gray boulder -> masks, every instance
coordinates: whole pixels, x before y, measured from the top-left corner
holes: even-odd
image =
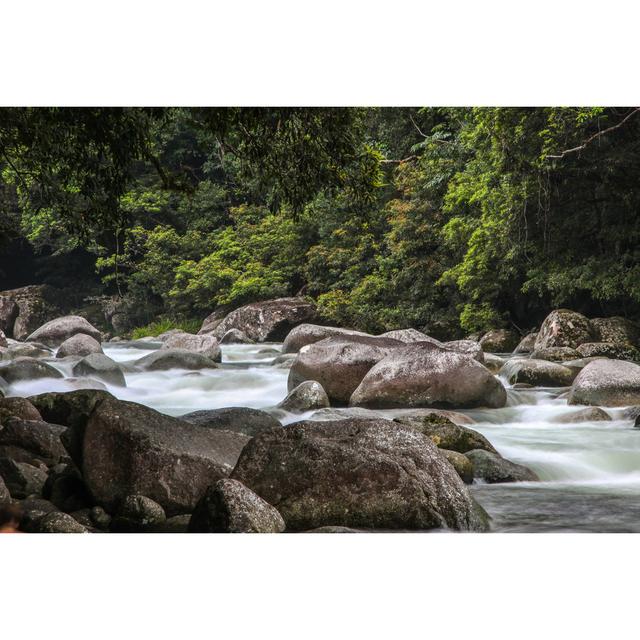
[[[246,407],[226,407],[221,409],[201,410],[182,415],[180,419],[203,428],[220,430],[243,434],[249,437],[253,437],[261,432],[275,428],[281,428],[281,423],[265,411]]]
[[[126,381],[121,366],[103,353],[94,353],[85,357],[76,364],[72,370],[74,375],[81,377],[85,376],[99,379],[109,384],[117,386],[126,386]]]
[[[520,344],[520,335],[513,331],[506,329],[496,329],[485,333],[479,340],[480,345],[485,352],[500,353],[510,353]]]
[[[39,358],[50,358],[53,354],[51,350],[47,347],[38,343],[16,343],[10,344],[8,348],[3,350],[0,354],[0,360],[11,361],[20,357]]]
[[[571,413],[559,416],[552,420],[554,423],[577,423],[584,422],[607,421],[611,421],[612,419],[610,415],[602,409],[598,407],[591,407],[586,409],[575,411]]]
[[[166,520],[166,515],[164,510],[160,504],[143,495],[129,495],[124,498],[118,507],[111,522],[111,531],[123,533],[130,533],[145,532],[162,523]]]
[[[103,352],[100,342],[91,336],[84,333],[78,333],[64,341],[60,346],[56,355],[57,358],[63,358],[69,356],[78,356],[83,357],[92,354],[102,354]]]
[[[351,419],[328,422],[301,421],[282,429],[266,432],[253,439],[244,449],[232,476],[254,491],[281,513],[288,530],[307,530],[325,526],[336,526],[395,529],[421,529],[443,528],[477,531],[485,531],[487,527],[486,514],[473,500],[453,467],[443,457],[430,439],[413,429],[385,420],[365,420]]]
[[[581,357],[577,349],[574,349],[570,347],[546,347],[548,348],[537,349],[533,351],[530,357],[533,359],[545,360],[555,362],[564,362],[574,360]]]
[[[483,406],[495,408],[504,406],[506,402],[506,391],[502,384],[482,365],[469,355],[451,351],[426,342],[421,342],[395,349],[370,369],[351,396],[350,405],[375,408],[412,407],[466,408]]]
[[[313,344],[330,337],[350,337],[355,336],[374,337],[369,334],[349,329],[325,326],[308,323],[304,323],[296,327],[289,332],[284,340],[283,349],[283,353],[297,353],[302,347]],[[382,337],[389,337],[384,334]]]
[[[0,428],[0,451],[9,456],[8,450],[15,447],[23,450],[48,465],[52,465],[67,457],[67,453],[61,441],[60,437],[65,430],[64,426],[50,424],[41,420],[24,420],[15,416],[4,421]]]
[[[25,498],[33,494],[41,494],[47,475],[43,469],[24,462],[18,462],[6,457],[0,457],[0,477],[2,477],[7,488],[14,499],[20,499]]]
[[[472,484],[474,479],[473,470],[473,466],[468,457],[464,454],[459,452],[446,449],[440,449],[440,452],[454,468],[465,484]]]
[[[82,458],[83,477],[97,504],[110,511],[128,495],[139,494],[146,496],[161,505],[169,516],[192,511],[207,488],[216,481],[229,475],[249,438],[241,434],[198,426],[162,414],[144,406],[109,398],[97,405],[87,422],[84,434]]]
[[[41,420],[42,417],[37,409],[28,399],[20,397],[9,397],[7,398],[0,398],[0,423],[4,422],[5,418],[14,417],[24,420]]]
[[[207,357],[216,362],[221,362],[221,350],[217,339],[210,335],[196,335],[183,332],[177,332],[167,337],[162,346],[161,350],[174,349],[182,349],[196,353]]]
[[[220,339],[220,344],[252,344],[255,342],[249,338],[244,332],[238,329],[229,329]]]
[[[544,360],[515,358],[506,362],[498,374],[505,378],[510,384],[523,383],[529,384],[533,386],[554,387],[561,387],[570,386],[577,374],[576,370],[557,363]]]
[[[259,496],[237,480],[229,479],[222,479],[208,489],[197,505],[192,515],[189,525],[189,532],[212,533],[279,533],[285,530],[284,520],[278,511]]]
[[[283,298],[261,302],[257,302],[244,306],[229,313],[215,328],[211,334],[220,339],[230,329],[239,329],[250,339],[256,342],[278,342],[283,341],[289,332],[297,325],[314,320],[317,315],[315,304],[302,298]]]
[[[549,347],[566,347],[577,348],[580,344],[593,341],[594,335],[594,330],[589,320],[581,314],[567,309],[559,309],[551,312],[543,322],[537,336],[534,347],[535,351]]]
[[[10,384],[18,382],[46,378],[63,378],[63,374],[49,364],[40,361],[34,358],[24,357],[19,357],[14,360],[7,363],[0,364],[0,377]]]
[[[593,342],[591,343],[585,343],[579,346],[576,350],[579,358],[605,357],[606,358],[632,361],[636,362],[640,361],[640,352],[630,344],[607,342]]]
[[[320,409],[330,406],[329,398],[321,384],[315,381],[305,381],[293,389],[277,407],[289,412],[296,413],[302,413],[307,411]]]
[[[64,297],[63,291],[47,285],[30,285],[17,289],[0,292],[1,297],[12,299],[18,308],[18,313],[13,323],[13,327],[6,334],[21,342],[32,332],[44,323],[60,315],[61,311],[59,304]]]
[[[424,333],[412,328],[407,328],[405,329],[401,329],[388,331],[380,335],[379,337],[391,338],[405,343],[422,342],[422,341],[433,342],[437,344],[441,344],[440,342]]]
[[[483,435],[472,429],[456,424],[446,417],[438,414],[432,414],[425,416],[406,416],[395,418],[395,422],[402,424],[418,431],[429,437],[435,445],[442,449],[465,453],[472,450],[481,449],[496,453],[495,449]]]
[[[513,352],[515,354],[526,353],[530,353],[534,350],[535,346],[535,342],[537,338],[537,332],[532,332],[522,338],[521,340],[515,348]]]
[[[525,466],[514,463],[503,458],[498,454],[483,450],[475,450],[467,453],[466,455],[473,465],[474,478],[483,480],[488,483],[502,483],[526,481],[535,481],[539,480],[538,476],[531,470]]]
[[[623,406],[640,404],[640,366],[630,362],[618,360],[599,359],[591,362],[581,370],[575,379],[569,393],[568,403],[601,406]]]
[[[291,367],[288,380],[288,388],[290,392],[304,381],[313,380],[321,384],[330,400],[339,403],[347,404],[352,394],[372,367],[395,349],[403,347],[403,343],[394,339],[363,336],[339,336],[328,338],[302,348],[299,352]]]
[[[25,340],[29,342],[38,342],[50,347],[55,347],[59,346],[69,338],[77,334],[86,334],[92,337],[99,342],[101,339],[101,332],[84,318],[80,316],[69,315],[57,318],[46,323],[29,335]]]
[[[217,368],[218,366],[215,361],[206,356],[183,349],[160,349],[149,354],[137,360],[135,366],[141,369],[151,371],[177,369],[198,370],[208,368]]]
[[[640,324],[621,317],[610,317],[608,318],[595,318],[590,321],[594,331],[594,337],[598,342],[612,343],[618,345],[630,345],[640,349]]]
[[[469,355],[478,362],[484,363],[484,353],[480,343],[472,340],[464,339],[466,340],[459,340],[442,343],[440,346],[455,352]]]

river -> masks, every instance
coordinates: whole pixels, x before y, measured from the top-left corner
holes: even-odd
[[[568,406],[559,389],[512,390],[503,380],[510,396],[506,408],[462,411],[476,422],[471,427],[484,434],[504,457],[534,469],[542,482],[503,484],[473,484],[470,490],[492,518],[492,530],[510,532],[640,532],[640,430],[633,428],[633,420],[622,418],[623,410],[606,409],[615,420],[608,422],[556,423],[557,418],[582,408]],[[127,387],[108,386],[109,391],[119,398],[144,404],[164,413],[176,416],[195,410],[237,406],[271,408],[284,398],[287,392],[288,369],[269,366],[283,345],[262,344],[258,345],[222,345],[222,367],[199,371],[125,372]],[[132,343],[108,343],[103,346],[105,354],[126,366],[162,345],[151,340]],[[9,390],[11,395],[27,396],[48,391],[68,391],[78,387],[67,379],[42,379],[14,384]],[[54,360],[47,360],[69,377],[71,364]],[[285,423],[314,416],[310,414],[279,416]],[[395,412],[385,411],[379,414],[388,417]]]

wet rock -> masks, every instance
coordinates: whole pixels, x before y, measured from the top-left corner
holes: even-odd
[[[506,402],[506,392],[502,384],[482,365],[470,356],[441,348],[426,342],[421,342],[395,349],[369,370],[351,397],[350,405],[375,408],[410,407],[467,408],[483,406],[495,408],[504,406]]]
[[[61,436],[61,440],[65,448],[76,465],[80,468],[82,467],[82,444],[87,421],[97,404],[108,398],[114,398],[110,393],[100,390],[79,390],[71,392],[59,393],[53,392],[30,397],[29,399],[42,415],[43,419],[48,422],[68,426]]]
[[[169,516],[192,511],[207,487],[230,473],[249,438],[241,434],[198,426],[162,414],[144,406],[109,398],[98,404],[87,422],[83,440],[82,475],[97,504],[111,511],[128,495],[141,494],[159,503]]]
[[[506,361],[505,359],[491,353],[484,353],[484,361],[483,363],[488,370],[493,374],[497,374],[505,363]]]
[[[501,483],[527,481],[535,481],[539,480],[538,476],[531,470],[525,466],[514,463],[503,458],[498,454],[483,450],[475,450],[467,453],[466,455],[473,465],[474,478],[483,480],[488,483]]]
[[[83,317],[79,316],[70,315],[57,318],[46,323],[29,335],[25,340],[29,342],[38,342],[50,347],[58,347],[69,338],[77,334],[86,334],[94,338],[98,343],[101,339],[101,333]]]
[[[42,416],[31,402],[25,398],[19,397],[11,397],[7,398],[0,398],[0,424],[8,417],[14,417],[26,420],[41,420]]]
[[[67,453],[59,437],[65,432],[65,427],[45,422],[41,420],[26,420],[16,417],[12,417],[5,420],[0,427],[0,450],[10,447],[17,447],[26,451],[33,456],[48,465],[52,465],[67,457]]]
[[[41,468],[22,462],[18,462],[6,457],[0,457],[0,477],[2,477],[7,488],[14,499],[22,499],[34,494],[39,495],[47,478],[46,472]]]
[[[285,523],[278,511],[259,496],[237,480],[225,479],[219,481],[208,489],[197,505],[190,520],[189,527],[189,532],[212,533],[279,533],[285,530]]]
[[[503,377],[511,384],[520,383],[526,383],[534,386],[553,387],[559,387],[570,386],[577,374],[575,370],[556,363],[544,360],[515,358],[506,362],[498,374]]]
[[[593,328],[595,341],[611,343],[618,345],[630,345],[640,349],[640,324],[621,317],[610,317],[608,318],[595,318],[590,321]]]
[[[126,386],[126,382],[124,374],[120,365],[110,358],[102,353],[94,353],[83,358],[73,367],[72,371],[75,376],[84,376],[97,378],[109,384],[117,386]]]
[[[530,353],[534,350],[535,346],[535,342],[537,338],[538,332],[532,332],[522,338],[522,339],[515,348],[513,352],[515,354],[526,353]]]
[[[481,363],[484,363],[484,352],[479,342],[468,340],[456,340],[442,343],[442,347],[460,353],[471,356],[475,360]]]
[[[173,349],[182,349],[196,353],[207,357],[216,362],[221,362],[221,350],[217,339],[210,335],[196,335],[183,332],[177,332],[167,338],[163,343],[162,350]]]
[[[126,533],[137,533],[147,531],[153,527],[162,523],[166,520],[166,515],[164,509],[158,503],[143,495],[129,495],[124,498],[118,508],[111,523],[111,530],[115,532]]]
[[[329,407],[330,403],[327,395],[321,384],[315,381],[307,381],[302,383],[289,392],[285,399],[277,405],[277,407],[293,413],[302,413],[308,411]]]
[[[6,296],[0,295],[0,332],[9,336],[9,337],[13,337],[13,329],[15,321],[18,315],[19,310],[18,306],[14,300]]]
[[[13,323],[13,328],[6,333],[17,340],[23,340],[33,331],[46,322],[60,315],[59,301],[63,298],[63,294],[60,290],[48,285],[32,285],[21,288],[0,292],[1,296],[13,300],[18,308],[18,314]]]
[[[445,449],[440,449],[441,454],[443,455],[454,468],[465,484],[472,484],[474,479],[473,470],[473,465],[467,456],[462,453],[456,451]]]
[[[438,448],[464,453],[472,450],[481,449],[496,453],[495,449],[483,435],[472,429],[456,424],[445,416],[434,414],[420,417],[402,416],[395,419],[396,422],[416,430],[429,437]]]
[[[546,348],[534,350],[531,356],[532,359],[545,360],[555,362],[562,362],[574,360],[580,358],[578,350],[568,347],[548,347]]]
[[[570,391],[568,400],[569,404],[579,404],[601,406],[622,406],[640,404],[640,366],[630,362],[618,360],[599,359],[591,362],[581,370],[575,379]]]
[[[629,344],[606,342],[594,342],[590,343],[584,343],[577,348],[577,352],[580,358],[604,357],[612,359],[633,361],[636,362],[640,361],[640,352],[634,347]]]
[[[379,335],[379,337],[391,338],[406,343],[410,343],[426,341],[441,344],[440,342],[424,333],[412,328],[402,329],[389,331]]]
[[[479,341],[480,345],[485,352],[500,353],[510,353],[520,344],[520,336],[516,332],[506,329],[497,329],[485,333]]]
[[[47,347],[38,343],[16,343],[11,345],[1,354],[0,360],[11,361],[20,357],[39,358],[48,358],[52,356],[52,351]]]
[[[229,431],[252,437],[263,431],[281,427],[281,423],[265,411],[244,407],[227,407],[218,409],[196,411],[180,416],[180,419],[203,428]]]
[[[9,384],[13,384],[17,382],[26,381],[44,378],[63,378],[63,374],[53,367],[34,358],[24,357],[20,357],[7,363],[0,364],[0,378],[4,378]]]
[[[92,354],[102,354],[103,352],[100,342],[91,336],[84,333],[78,333],[64,341],[60,346],[56,355],[57,358],[64,358],[68,356],[78,356],[83,357]]]
[[[38,533],[88,533],[88,529],[70,515],[66,513],[56,511],[48,514],[38,520],[36,528]]]
[[[253,344],[255,340],[251,340],[242,330],[232,328],[226,332],[224,334],[220,339],[220,344]]]
[[[154,351],[136,361],[136,366],[144,370],[153,371],[176,369],[198,370],[208,368],[217,368],[218,366],[215,361],[206,356],[183,349],[164,349]]]
[[[301,348],[291,367],[288,380],[288,390],[292,390],[304,381],[313,380],[321,384],[330,400],[334,402],[347,404],[352,394],[372,367],[395,349],[403,347],[403,343],[394,339],[363,336],[351,336],[347,337],[331,337]]]
[[[297,325],[314,320],[317,314],[315,304],[302,298],[283,298],[261,302],[257,302],[244,306],[229,313],[215,328],[211,334],[220,339],[230,329],[239,329],[250,339],[256,342],[278,342],[283,341],[289,332]]]
[[[575,349],[581,344],[593,341],[594,330],[590,322],[586,317],[579,313],[565,309],[551,311],[542,324],[534,345],[534,350],[539,350],[551,347],[570,347]]]
[[[292,353],[282,354],[275,357],[271,363],[271,366],[278,368],[287,368],[287,369],[291,367],[296,358],[296,354]]]
[[[308,530],[323,526],[337,526],[398,529],[428,529],[444,527],[454,529],[480,531],[487,529],[486,514],[473,500],[452,466],[444,459],[430,439],[411,428],[385,420],[365,420],[352,419],[330,422],[304,421],[258,435],[244,449],[232,476],[250,488],[278,510],[284,519],[288,530]]]
[[[283,346],[283,353],[297,353],[302,347],[313,344],[330,337],[350,337],[355,336],[374,337],[369,334],[349,329],[304,323],[292,329],[286,337]],[[383,338],[388,336],[379,336]]]
[[[597,407],[592,407],[556,417],[552,421],[556,423],[577,423],[584,422],[607,421],[611,421],[612,419],[610,415],[602,409]]]

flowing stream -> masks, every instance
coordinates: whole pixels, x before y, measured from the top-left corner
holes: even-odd
[[[474,484],[470,490],[491,516],[493,531],[572,531],[619,532],[640,531],[640,429],[634,429],[632,419],[623,417],[622,409],[606,409],[614,419],[608,422],[558,423],[559,419],[584,407],[568,406],[559,389],[509,390],[508,407],[463,411],[476,422],[470,427],[485,435],[504,457],[533,469],[540,476],[541,482],[502,484]],[[282,348],[279,344],[222,345],[223,360],[221,368],[196,371],[125,372],[127,388],[105,385],[116,397],[140,403],[174,416],[197,410],[236,406],[271,408],[283,399],[287,392],[288,369],[269,366]],[[27,396],[48,391],[67,391],[78,388],[78,379],[69,379],[71,364],[51,359],[47,361],[65,374],[65,379],[45,379],[16,383],[8,390],[10,395]],[[134,343],[110,343],[103,345],[104,353],[126,367],[159,346],[160,342],[138,341]],[[314,416],[310,414],[277,416],[285,423]],[[386,418],[399,412],[381,411]]]

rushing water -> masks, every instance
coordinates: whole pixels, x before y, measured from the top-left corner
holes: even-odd
[[[608,422],[560,423],[555,421],[582,408],[568,406],[559,389],[509,390],[508,406],[501,409],[484,409],[464,412],[476,422],[471,427],[484,434],[504,457],[530,467],[539,475],[541,482],[485,485],[474,484],[471,491],[492,517],[493,531],[640,531],[640,429],[634,429],[632,419],[623,419],[623,410],[607,410],[615,420]],[[281,349],[281,344],[223,345],[222,367],[194,372],[181,370],[136,372],[130,364],[162,345],[151,341],[139,341],[134,343],[110,343],[103,346],[105,354],[124,365],[127,388],[105,385],[117,397],[146,405],[171,415],[180,415],[194,410],[236,406],[271,409],[286,396],[288,370],[269,365]],[[27,396],[47,391],[69,391],[89,382],[71,378],[71,363],[53,359],[48,361],[65,374],[65,379],[47,379],[17,383],[9,389],[9,394]],[[297,416],[277,415],[286,423],[312,415]],[[388,418],[399,412],[380,412]]]

